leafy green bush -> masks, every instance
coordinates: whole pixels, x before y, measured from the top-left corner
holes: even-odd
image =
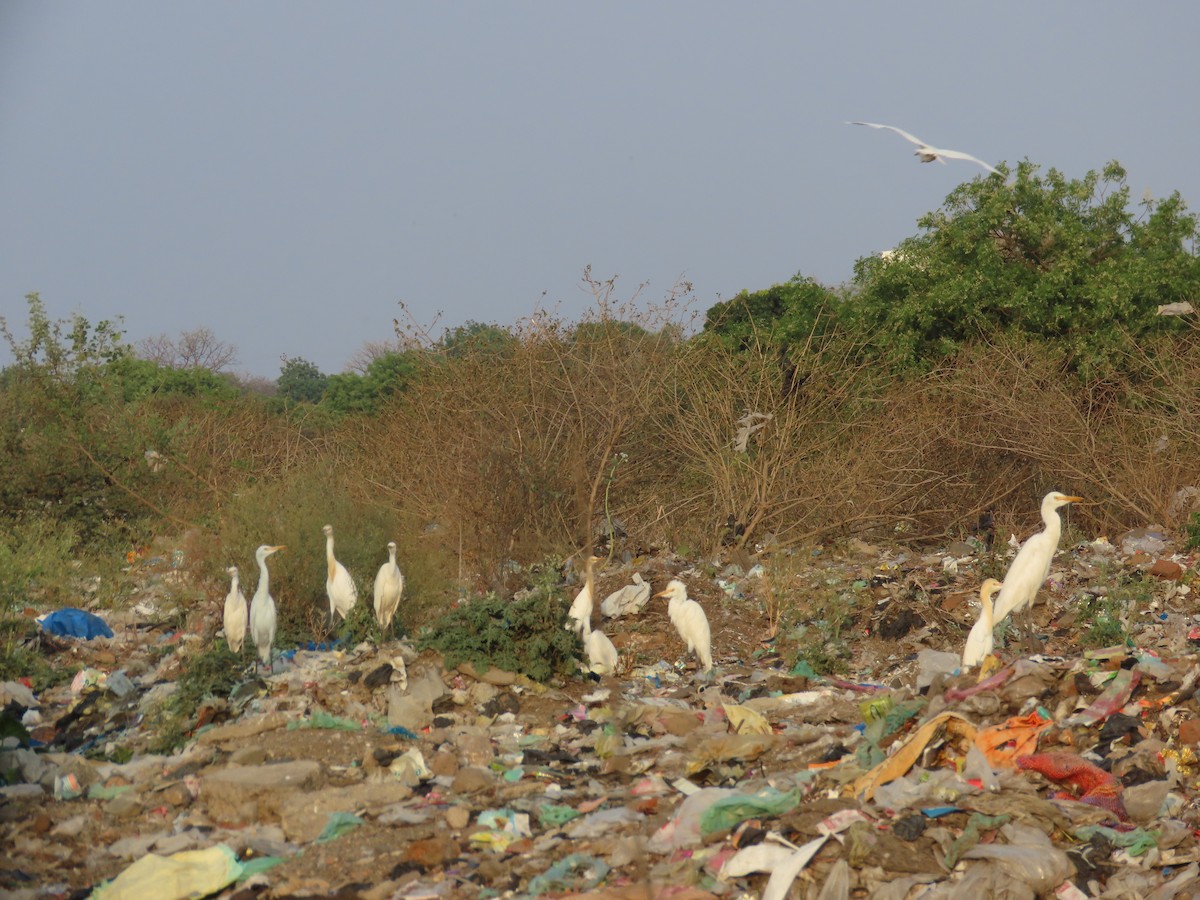
[[[583,649],[578,635],[564,627],[568,605],[561,598],[539,590],[519,600],[509,600],[492,595],[469,601],[447,613],[419,637],[419,649],[435,649],[441,653],[448,669],[469,661],[476,669],[485,670],[491,666],[507,671],[523,674],[536,681],[545,682],[555,675],[570,674],[573,670],[572,660],[580,658]]]
[[[1200,259],[1187,247],[1197,236],[1197,220],[1176,193],[1160,201],[1144,200],[1140,214],[1132,209],[1124,170],[1115,162],[1076,181],[1053,169],[1039,177],[1036,166],[1024,161],[1011,182],[988,178],[964,183],[949,196],[942,208],[918,220],[923,233],[902,242],[890,258],[868,257],[856,264],[856,290],[847,306],[847,325],[876,336],[874,347],[902,365],[923,368],[951,356],[972,340],[998,333],[1018,333],[1045,340],[1066,351],[1075,372],[1102,375],[1119,368],[1122,354],[1136,337],[1184,330],[1187,324],[1157,314],[1157,305],[1194,298],[1200,288]]]
[[[1189,552],[1200,548],[1200,512],[1193,512],[1184,527],[1187,538],[1185,546],[1185,550]]]

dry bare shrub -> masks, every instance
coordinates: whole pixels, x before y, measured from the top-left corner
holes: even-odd
[[[585,283],[594,293],[596,310],[573,327],[542,314],[512,329],[513,340],[498,345],[458,348],[452,356],[428,350],[423,368],[410,389],[363,433],[360,460],[370,482],[390,498],[394,506],[437,524],[443,540],[459,557],[462,584],[500,586],[509,561],[530,562],[591,547],[607,496],[612,506],[645,473],[642,460],[668,395],[671,354],[681,329],[668,320],[679,310],[673,299],[647,312],[614,300],[614,281],[598,282],[585,271]]]
[[[202,327],[182,331],[177,340],[161,334],[143,339],[138,345],[138,357],[165,367],[181,369],[202,368],[217,373],[236,363],[236,346],[220,341],[210,329]]]
[[[744,349],[733,350],[716,341],[698,340],[683,348],[676,377],[675,417],[670,427],[671,469],[678,473],[669,484],[675,495],[660,498],[676,539],[712,547],[731,523],[739,545],[770,533],[787,545],[878,523],[886,505],[879,502],[878,456],[887,450],[882,437],[871,433],[880,381],[875,370],[853,363],[853,347],[845,343],[791,350],[791,360],[801,371],[798,377],[781,365],[777,354],[764,341],[749,341]],[[747,438],[744,452],[737,447],[738,422],[749,423],[748,415],[763,426]]]
[[[1103,382],[1083,383],[1071,372],[1064,356],[1037,343],[1015,337],[998,337],[967,349],[952,362],[919,381],[900,387],[906,396],[899,402],[906,422],[923,422],[934,440],[924,465],[942,473],[942,486],[912,508],[927,529],[937,531],[937,522],[950,523],[955,508],[964,519],[990,508],[997,510],[999,530],[1023,534],[1036,525],[1038,499],[1054,488],[1084,495],[1095,505],[1076,507],[1071,514],[1103,531],[1151,522],[1172,524],[1168,506],[1176,489],[1194,482],[1199,420],[1196,395],[1200,382],[1200,364],[1194,344],[1174,339],[1151,345],[1135,345],[1126,371],[1141,374],[1114,376]]]

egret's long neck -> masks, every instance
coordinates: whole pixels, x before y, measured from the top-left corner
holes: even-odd
[[[239,578],[237,574],[231,575],[231,593],[237,594],[239,585]]]
[[[1045,526],[1045,532],[1052,536],[1054,544],[1057,545],[1061,532],[1062,525],[1060,516],[1057,510],[1053,507],[1047,505],[1042,511],[1042,516]]]
[[[336,560],[334,554],[334,536],[331,534],[327,536],[326,548],[328,576],[328,580],[332,581],[336,573]]]
[[[394,565],[396,564],[397,550],[394,548],[389,548],[389,559],[391,564]]]
[[[259,589],[255,592],[266,596],[269,592],[269,572],[266,563],[265,557],[258,560],[260,571]]]

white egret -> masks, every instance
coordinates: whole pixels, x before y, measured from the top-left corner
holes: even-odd
[[[890,125],[858,121],[853,121],[846,124],[861,125],[877,129],[886,129],[896,133],[917,146],[914,155],[918,156],[922,162],[927,163],[935,161],[945,164],[945,158],[975,162],[994,174],[1003,174],[984,161],[964,152],[934,147],[902,129]]]
[[[1023,609],[1031,609],[1036,595],[1048,576],[1053,556],[1057,548],[1061,533],[1061,520],[1057,510],[1064,505],[1074,502],[1081,502],[1082,498],[1052,491],[1043,498],[1041,505],[1041,516],[1046,528],[1028,539],[1020,549],[1009,568],[994,606],[994,617],[997,624],[1009,615]]]
[[[347,569],[334,557],[334,539],[332,526],[327,524],[322,529],[326,539],[327,577],[327,593],[330,603],[330,618],[333,622],[336,615],[341,615],[344,620],[357,602],[357,590]]]
[[[612,641],[601,631],[591,629],[589,620],[583,619],[581,630],[581,635],[589,663],[589,670],[593,673],[599,675],[611,674],[615,672],[618,664],[618,653]]]
[[[381,566],[374,581],[374,608],[379,625],[385,632],[389,626],[398,607],[404,587],[404,578],[396,562],[397,546],[395,542],[388,542],[389,561]]]
[[[223,622],[225,639],[230,650],[239,655],[243,649],[247,625],[248,611],[246,598],[239,587],[239,572],[237,566],[229,566],[226,571],[231,578],[231,586],[225,600]]]
[[[275,603],[269,591],[269,574],[266,562],[267,557],[283,549],[283,545],[273,546],[263,545],[258,547],[255,554],[260,573],[259,580],[251,602],[249,613],[250,636],[258,651],[259,657],[270,671],[272,664],[271,654],[277,626],[277,615]]]
[[[601,557],[589,556],[584,567],[585,576],[584,585],[577,594],[568,612],[567,630],[574,630],[582,632],[583,622],[587,622],[589,629],[594,603],[595,581],[594,570],[596,563],[601,561]]]
[[[670,620],[685,643],[689,653],[694,652],[700,662],[703,672],[712,670],[711,636],[709,623],[702,607],[694,600],[688,598],[686,587],[682,581],[673,578],[668,584],[667,588],[654,596],[667,598]]]
[[[994,621],[992,595],[1001,588],[1001,583],[994,579],[990,578],[984,581],[980,589],[981,612],[979,617],[969,634],[964,649],[962,659],[962,668],[966,669],[979,664],[993,651],[994,643],[993,635]]]

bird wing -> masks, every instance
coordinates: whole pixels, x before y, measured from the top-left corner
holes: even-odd
[[[883,129],[892,131],[914,144],[923,147],[928,146],[925,142],[913,135],[897,127],[884,124],[857,121],[853,121],[846,124],[860,125],[877,129]]]
[[[994,174],[1002,174],[991,165],[969,154],[959,151],[934,148],[937,154],[948,158],[975,162]]]

